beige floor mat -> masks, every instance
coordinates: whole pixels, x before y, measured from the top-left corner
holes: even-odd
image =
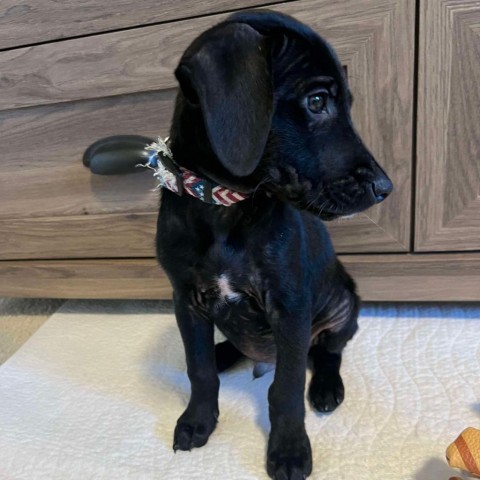
[[[273,372],[253,381],[251,363],[245,362],[221,376],[220,421],[208,444],[200,449],[172,454],[172,433],[176,420],[188,401],[189,391],[182,345],[173,315],[163,312],[157,302],[104,302],[70,301],[54,314],[0,369],[0,479],[19,480],[192,480],[266,480],[264,466],[266,441],[269,428],[267,398]],[[342,370],[347,393],[345,403],[329,416],[318,415],[307,405],[306,425],[312,442],[314,457],[313,480],[447,480],[456,473],[446,465],[445,448],[467,426],[480,427],[480,307],[371,305],[362,310],[359,332],[346,350]]]
[[[0,298],[0,365],[18,350],[29,337],[36,332],[41,325],[65,302],[64,300],[50,299]]]

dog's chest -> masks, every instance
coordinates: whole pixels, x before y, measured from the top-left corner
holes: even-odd
[[[230,277],[228,272],[222,272],[215,280],[214,292],[211,297],[207,299],[204,307],[209,317],[226,337],[242,352],[248,357],[258,362],[274,362],[276,351],[273,333],[267,319],[261,298],[256,291],[256,286],[237,283]]]
[[[252,260],[245,251],[241,249],[234,252],[222,245],[213,245],[209,252],[197,266],[194,299],[193,307],[204,313],[236,347],[249,357],[258,361],[273,361],[275,354],[275,347],[271,328],[264,311],[261,277]]]
[[[257,270],[245,249],[241,248],[233,249],[221,242],[217,242],[212,245],[204,256],[197,263],[194,269],[194,286],[200,307],[213,314],[226,307],[231,308],[246,303],[255,302],[261,288],[261,284]]]
[[[232,287],[228,273],[221,273],[216,280],[216,290],[218,293],[219,301],[224,302],[235,302],[241,299],[241,292],[235,292]]]

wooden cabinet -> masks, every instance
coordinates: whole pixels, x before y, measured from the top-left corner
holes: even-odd
[[[440,1],[423,1],[421,5],[419,54],[417,172],[415,220],[415,250],[420,252],[480,250],[480,2],[471,0],[446,0]]]
[[[177,86],[172,73],[181,54],[194,37],[233,10],[267,4],[256,0],[195,2],[164,0],[82,2],[82,9],[72,0],[60,3],[47,0],[37,0],[33,9],[7,0],[0,8],[0,45],[0,164],[0,295],[117,298],[164,298],[171,294],[168,282],[154,261],[154,233],[158,202],[154,179],[147,170],[127,176],[94,177],[80,162],[85,148],[101,137],[123,133],[164,136],[168,130]],[[480,250],[479,182],[479,91],[477,87],[480,16],[478,1],[421,1],[417,13],[414,0],[300,0],[269,5],[309,24],[334,45],[346,69],[354,96],[353,117],[363,139],[394,181],[395,191],[387,201],[354,218],[328,224],[337,249],[358,282],[365,299],[394,300],[480,300],[480,271],[480,253],[430,254],[424,252]]]

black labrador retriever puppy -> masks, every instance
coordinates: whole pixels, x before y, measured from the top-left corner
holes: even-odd
[[[204,446],[218,421],[218,373],[245,356],[257,362],[276,362],[276,371],[268,396],[271,425],[267,458],[267,474],[276,479],[301,479],[312,473],[311,449],[304,422],[305,411],[304,394],[308,356],[314,370],[308,393],[312,406],[322,413],[334,410],[344,399],[344,387],[339,373],[342,350],[357,329],[359,302],[354,283],[336,257],[323,221],[355,213],[382,201],[392,191],[392,184],[362,142],[352,124],[350,113],[352,98],[343,69],[330,45],[310,28],[288,16],[265,10],[236,13],[199,36],[186,50],[175,73],[180,85],[170,136],[173,161],[168,167],[172,173],[193,172],[207,193],[200,200],[184,191],[183,195],[164,189],[158,221],[157,256],[173,285],[175,312],[185,349],[192,396],[185,411],[178,420],[174,435],[174,451]],[[213,203],[211,191],[220,185],[242,200],[227,206]],[[214,347],[214,324],[229,340]]]

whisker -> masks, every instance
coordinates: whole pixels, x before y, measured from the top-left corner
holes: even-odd
[[[307,208],[310,208],[320,197],[324,193],[324,189],[322,188],[314,198],[307,204]]]
[[[328,203],[328,200],[325,200],[321,205],[319,208],[319,213],[316,215],[319,217],[321,217],[321,215],[323,211],[323,210]]]
[[[260,186],[261,186],[267,183],[271,180],[271,176],[267,175],[261,179],[255,188],[253,193],[252,195],[252,199],[254,198]]]

